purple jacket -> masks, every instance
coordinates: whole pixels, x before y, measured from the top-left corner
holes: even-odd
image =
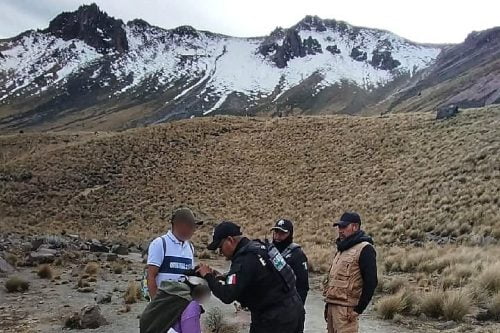
[[[201,314],[201,306],[196,300],[191,301],[183,312],[180,320],[172,327],[176,332],[181,333],[201,333],[201,320],[200,322]]]

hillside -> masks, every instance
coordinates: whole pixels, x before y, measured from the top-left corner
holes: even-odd
[[[351,209],[361,212],[365,228],[375,236],[378,244],[418,245],[426,242],[470,244],[497,243],[500,238],[500,107],[466,110],[448,121],[435,121],[430,114],[400,114],[381,117],[354,118],[338,116],[261,119],[255,118],[219,117],[173,122],[158,126],[113,133],[55,133],[6,135],[0,137],[0,213],[1,229],[29,233],[61,232],[78,233],[85,237],[116,238],[143,241],[167,228],[166,218],[173,206],[184,204],[190,205],[209,222],[204,228],[207,234],[216,220],[229,219],[242,223],[251,235],[264,236],[275,219],[286,216],[297,222],[297,239],[310,251],[314,262],[324,263],[333,237],[331,224],[344,210]],[[203,231],[203,242],[208,239]]]
[[[174,120],[223,114],[246,116],[314,114],[375,114],[408,110],[433,111],[439,106],[452,103],[464,107],[478,107],[499,102],[498,59],[500,50],[498,28],[471,34],[464,43],[456,45],[440,45],[418,44],[390,32],[372,28],[358,27],[345,22],[308,16],[289,28],[277,28],[266,36],[250,38],[231,37],[184,26],[169,30],[154,26],[140,19],[124,22],[103,12],[94,4],[57,15],[44,30],[26,31],[18,36],[0,41],[0,130],[4,132],[56,130],[114,130],[140,127]]]

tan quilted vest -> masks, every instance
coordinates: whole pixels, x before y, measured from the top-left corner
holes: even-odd
[[[325,281],[324,290],[325,301],[328,303],[353,307],[358,305],[361,294],[363,283],[359,265],[359,259],[362,249],[370,243],[367,242],[362,242],[357,244],[349,249],[342,252],[338,252],[335,256],[326,283]]]

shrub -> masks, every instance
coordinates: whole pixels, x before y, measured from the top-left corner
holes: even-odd
[[[401,291],[394,295],[387,296],[380,299],[376,306],[377,311],[383,319],[393,319],[396,314],[409,313],[413,308],[415,304],[415,296],[411,290],[406,289]]]
[[[402,278],[397,278],[392,280],[387,283],[386,284],[384,289],[388,291],[389,293],[393,294],[398,292],[403,289],[406,285],[406,280]]]
[[[420,311],[426,315],[433,318],[440,318],[443,314],[444,292],[439,290],[435,290],[424,294],[420,297]]]
[[[141,291],[139,285],[135,282],[130,282],[124,296],[125,302],[126,304],[130,304],[135,303],[141,298]]]
[[[490,317],[496,320],[500,320],[500,292],[493,296],[493,297],[488,303],[487,307],[488,313]]]
[[[206,329],[209,333],[236,333],[239,331],[235,325],[231,325],[226,322],[222,313],[221,308],[216,307],[209,310],[206,315],[204,325]]]
[[[86,274],[92,275],[96,275],[98,272],[100,268],[99,264],[96,262],[90,262],[85,266],[84,270]]]
[[[378,301],[376,305],[376,309],[379,315],[384,319],[393,319],[395,315],[402,312],[403,306],[401,302],[401,298],[397,294],[395,295],[385,296]]]
[[[482,273],[478,276],[477,283],[480,287],[488,291],[492,295],[500,292],[500,263],[496,263],[484,269]]]
[[[470,294],[462,290],[457,291],[451,291],[446,294],[443,305],[443,315],[446,320],[462,321],[464,316],[470,313],[471,309]]]
[[[29,282],[26,281],[18,277],[12,277],[5,282],[5,286],[6,290],[10,293],[15,292],[23,292],[28,290],[29,288]]]
[[[37,274],[40,278],[45,279],[52,279],[53,275],[53,271],[50,265],[46,264],[44,264],[39,266]]]

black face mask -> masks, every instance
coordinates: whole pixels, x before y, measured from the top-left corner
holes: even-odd
[[[293,241],[293,236],[291,233],[286,239],[280,242],[278,242],[274,240],[273,241],[274,246],[279,250],[277,251],[283,252]]]

